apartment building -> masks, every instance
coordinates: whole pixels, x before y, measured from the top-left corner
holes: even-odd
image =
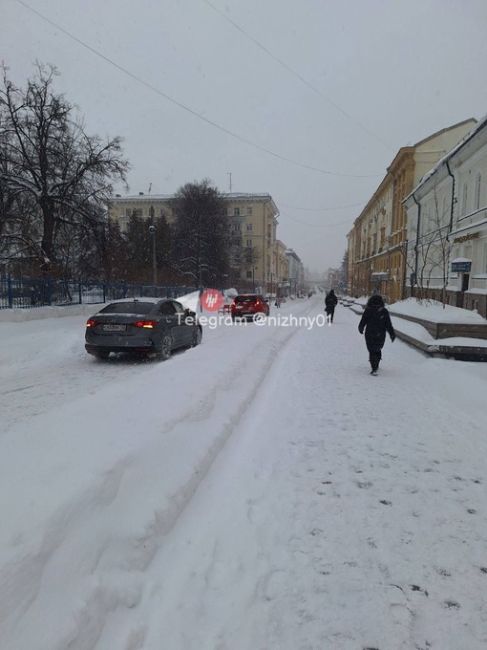
[[[286,256],[287,246],[280,240],[276,240],[275,249],[275,268],[277,288],[283,288],[283,284],[284,285],[288,283],[289,273],[289,264],[287,254]]]
[[[408,231],[408,266],[412,273],[408,277],[408,293],[435,299],[444,300],[454,306],[476,309],[487,318],[487,116],[421,180],[404,202],[407,211]]]
[[[270,194],[246,193],[226,193],[221,195],[226,203],[231,242],[230,261],[234,274],[233,278],[235,282],[241,281],[246,287],[267,292],[273,291],[277,279],[276,235],[279,212]],[[122,232],[126,231],[131,215],[146,219],[153,217],[165,216],[169,224],[174,223],[174,216],[171,204],[175,195],[138,193],[138,195],[124,196],[117,195],[111,199],[109,207],[109,217],[118,223]]]
[[[290,293],[294,295],[301,293],[304,289],[304,267],[302,261],[293,249],[287,249],[286,254],[288,261],[288,278]]]
[[[468,119],[433,134],[411,146],[401,147],[389,166],[383,179],[356,220],[348,236],[349,270],[349,287],[352,295],[369,295],[374,291],[378,291],[391,303],[406,297],[408,248],[407,217],[403,202],[424,175],[464,137],[476,125],[476,120]]]

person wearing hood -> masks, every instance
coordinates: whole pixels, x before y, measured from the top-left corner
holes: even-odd
[[[325,301],[325,311],[328,317],[329,322],[333,322],[334,313],[338,300],[332,288],[326,296]]]
[[[369,352],[369,359],[371,367],[371,374],[376,375],[382,356],[381,351],[384,345],[387,332],[393,342],[396,337],[394,329],[392,325],[389,313],[384,304],[383,298],[380,295],[376,294],[369,298],[365,309],[358,327],[360,334],[363,334],[365,329],[365,337],[367,348]]]

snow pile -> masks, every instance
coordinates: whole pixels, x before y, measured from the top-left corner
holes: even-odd
[[[200,291],[195,291],[188,294],[178,297],[176,300],[182,304],[186,308],[196,313],[199,311],[200,299]]]
[[[432,300],[424,300],[420,302],[414,298],[408,298],[408,299],[388,305],[388,309],[393,313],[401,314],[439,323],[474,324],[487,324],[487,322],[478,312],[459,308],[448,305],[444,306],[441,302]]]
[[[401,332],[423,343],[438,349],[439,346],[446,347],[460,347],[483,348],[487,348],[487,339],[481,339],[469,337],[452,337],[436,339],[419,323],[412,322],[399,317],[392,316],[393,327],[396,331]]]
[[[100,310],[105,305],[102,303],[87,304],[64,306],[48,306],[32,308],[4,309],[0,309],[0,323],[17,322],[24,322],[34,320],[38,320],[58,318],[71,317],[79,315],[84,315],[89,316]]]

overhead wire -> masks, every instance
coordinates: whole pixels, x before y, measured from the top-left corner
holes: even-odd
[[[378,141],[391,152],[392,146],[388,143],[380,136],[372,131],[359,120],[353,116],[337,103],[325,94],[301,74],[282,59],[276,55],[267,47],[224,12],[217,7],[209,0],[202,1],[259,48],[288,72],[332,106],[339,112],[357,125],[371,137]]]
[[[298,167],[317,172],[326,175],[351,178],[374,178],[380,176],[380,174],[351,174],[326,170],[315,166],[300,162],[286,156],[280,154],[206,117],[190,107],[161,90],[149,82],[143,79],[70,32],[59,24],[32,7],[23,0],[14,0],[19,4],[36,15],[44,21],[51,25],[89,51],[132,79],[191,115],[237,140],[247,145],[278,159]]]

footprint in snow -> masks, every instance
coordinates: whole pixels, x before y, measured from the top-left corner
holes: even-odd
[[[356,485],[360,488],[365,488],[365,489],[369,488],[373,486],[373,483],[369,481],[356,481]]]
[[[437,568],[436,571],[440,576],[445,577],[451,577],[451,572],[443,568]]]
[[[411,584],[410,587],[412,591],[419,592],[423,593],[427,598],[429,595],[428,591],[415,584]]]
[[[484,574],[487,574],[487,567],[480,567],[480,571]]]
[[[387,500],[380,500],[380,503],[384,505],[391,506],[392,504],[392,502]]]
[[[477,512],[477,510],[472,508],[467,509],[467,511],[469,514],[476,514]]]
[[[445,600],[443,604],[445,608],[450,609],[456,609],[456,610],[460,609],[460,604],[457,602],[453,600]]]

